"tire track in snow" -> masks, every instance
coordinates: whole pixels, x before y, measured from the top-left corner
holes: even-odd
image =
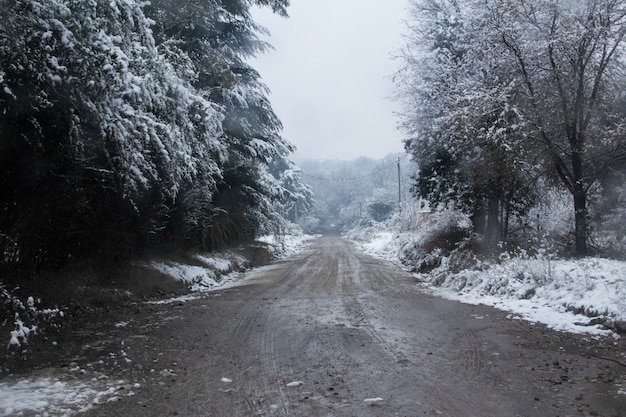
[[[465,329],[463,333],[465,340],[468,345],[465,352],[466,367],[474,376],[478,375],[482,372],[484,364],[484,355],[482,350],[479,345],[474,332],[470,329]]]

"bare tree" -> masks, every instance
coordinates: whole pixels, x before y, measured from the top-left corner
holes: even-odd
[[[612,104],[623,92],[624,80],[622,57],[626,27],[626,2],[619,0],[596,0],[574,1],[541,0],[529,1],[519,0],[511,2],[494,1],[492,9],[499,39],[515,61],[525,101],[524,115],[538,146],[558,179],[573,196],[575,215],[575,248],[578,255],[586,255],[589,232],[588,192],[600,177],[611,156],[610,150],[623,144],[623,119],[614,114]]]

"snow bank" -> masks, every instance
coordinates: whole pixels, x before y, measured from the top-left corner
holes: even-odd
[[[221,280],[213,269],[209,267],[189,265],[173,262],[151,262],[149,265],[160,272],[186,284],[194,291],[202,291],[214,289],[224,284],[224,280]]]
[[[272,246],[275,256],[281,258],[292,256],[305,250],[308,248],[308,241],[315,238],[314,236],[303,234],[290,234],[281,236],[271,235],[264,236],[258,239],[259,241]]]
[[[240,256],[233,253],[218,254],[214,256],[194,255],[195,259],[203,265],[191,265],[174,262],[152,262],[148,265],[160,272],[188,285],[193,292],[199,292],[212,291],[229,288],[237,285],[240,274],[238,269],[247,262]],[[259,239],[260,242],[268,244],[274,256],[279,257],[291,256],[307,248],[307,241],[313,237],[301,234],[301,235],[265,236]],[[151,302],[159,304],[163,303],[182,302],[198,298],[192,295]]]
[[[377,232],[373,235],[371,240],[364,242],[361,246],[366,252],[379,258],[387,260],[387,261],[397,263],[399,260],[398,256],[399,252],[399,248],[396,246],[395,237],[396,237],[392,232],[384,231]]]
[[[417,274],[418,278],[429,284],[438,295],[474,304],[485,304],[516,313],[522,318],[534,322],[542,323],[557,330],[579,333],[607,334],[608,330],[602,326],[588,326],[591,322],[590,317],[598,317],[604,323],[626,320],[626,262],[595,258],[575,260],[520,259],[511,257],[497,264],[480,264],[480,270],[465,270],[452,274],[446,267],[446,259],[442,263],[442,267],[429,274]]]
[[[220,257],[207,257],[202,255],[196,254],[194,257],[203,263],[207,265],[213,269],[218,271],[222,273],[227,273],[233,269],[234,260],[237,263],[243,263],[243,259],[239,257],[235,256],[231,256],[231,259],[228,259]]]
[[[626,262],[599,258],[589,258],[574,260],[552,259],[546,255],[533,257],[523,255],[518,257],[503,255],[497,263],[478,262],[473,268],[455,272],[451,265],[451,257],[441,257],[441,266],[428,273],[414,275],[438,296],[473,304],[487,304],[515,314],[510,316],[544,324],[556,330],[599,335],[612,333],[604,326],[626,321]],[[360,236],[359,248],[371,255],[398,264],[401,256],[416,237],[409,234],[400,234],[387,231],[376,231]],[[590,325],[597,322],[605,325]],[[595,322],[592,317],[599,317]]]

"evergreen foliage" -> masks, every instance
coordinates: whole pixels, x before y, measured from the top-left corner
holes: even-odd
[[[280,180],[288,169],[269,172],[275,160],[286,160],[294,148],[280,136],[281,126],[269,103],[267,91],[258,74],[244,59],[269,47],[255,37],[262,28],[252,21],[249,10],[254,4],[268,7],[285,16],[288,0],[155,1],[149,3],[125,0],[0,0],[5,15],[0,25],[0,258],[0,264],[29,270],[62,266],[68,262],[87,259],[113,261],[127,258],[146,248],[212,248],[276,230],[284,220],[278,207],[290,192]]]

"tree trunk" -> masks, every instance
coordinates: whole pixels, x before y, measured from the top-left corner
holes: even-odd
[[[480,198],[479,201],[474,204],[472,208],[471,219],[473,230],[475,233],[482,234],[485,232],[487,222],[486,221],[486,211],[484,205],[484,201]]]
[[[505,248],[508,243],[509,221],[510,221],[511,209],[510,199],[507,199],[507,201],[501,203],[503,208],[503,218],[501,222],[501,241]]]
[[[572,155],[572,165],[574,177],[574,183],[571,190],[574,198],[575,222],[575,253],[578,257],[587,255],[588,225],[587,194],[583,180],[583,168],[581,152],[577,149],[583,148],[581,143],[574,147],[574,151]]]
[[[588,250],[587,246],[588,230],[588,217],[586,197],[586,193],[582,187],[575,187],[577,188],[574,193],[575,225],[575,252],[577,256],[582,256],[586,255]]]
[[[493,247],[497,244],[500,237],[499,206],[500,208],[499,201],[496,197],[490,197],[488,201],[488,206],[487,221],[486,228],[484,234],[484,240],[488,247]]]

